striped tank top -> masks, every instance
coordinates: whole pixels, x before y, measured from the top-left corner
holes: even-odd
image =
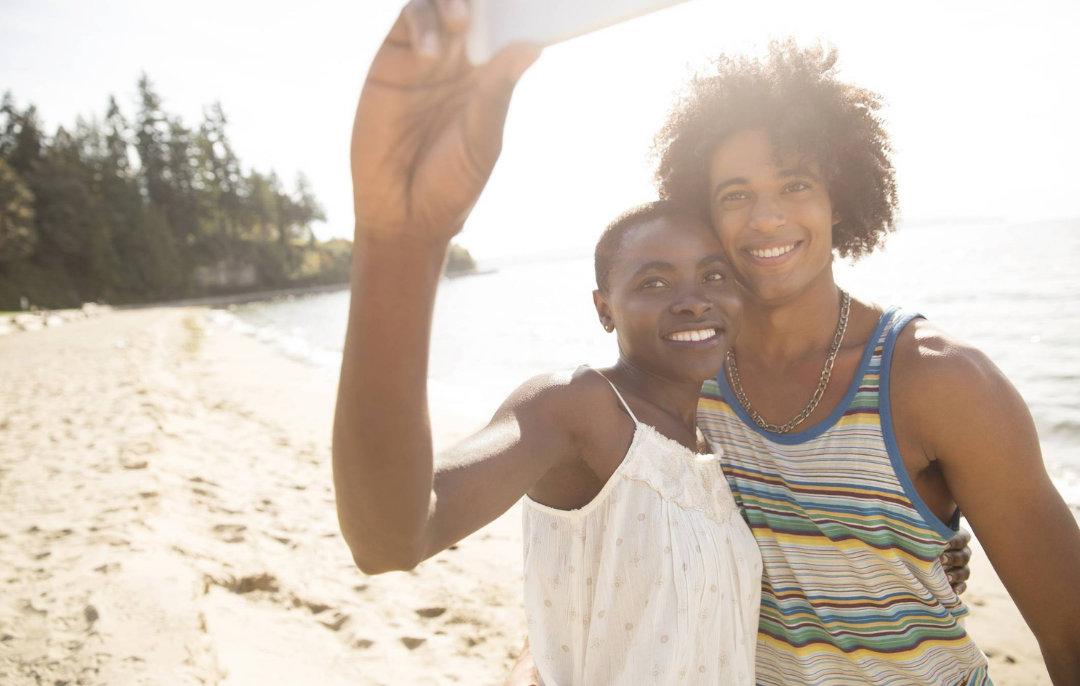
[[[704,385],[698,412],[699,427],[712,444],[723,446],[722,468],[737,502],[760,547],[763,564],[761,608],[756,660],[757,683],[762,686],[916,685],[979,686],[989,685],[986,658],[966,633],[961,619],[969,612],[950,587],[939,559],[955,530],[938,519],[918,495],[903,465],[892,428],[889,401],[889,373],[893,348],[900,330],[915,316],[893,308],[882,314],[853,381],[840,404],[825,421],[801,432],[774,435],[757,427],[737,401],[723,373]]]

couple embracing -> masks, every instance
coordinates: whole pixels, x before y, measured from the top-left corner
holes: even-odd
[[[965,536],[955,534],[962,510],[1038,640],[1055,685],[1080,683],[1080,530],[1045,472],[1031,415],[1013,387],[982,353],[951,337],[917,314],[860,300],[839,289],[832,276],[834,254],[857,258],[877,248],[894,221],[897,191],[876,95],[836,79],[833,54],[777,43],[766,60],[719,59],[712,72],[697,76],[658,136],[660,199],[629,210],[604,229],[597,244],[594,301],[600,325],[619,339],[616,365],[543,374],[520,385],[483,430],[435,458],[427,413],[426,386],[431,317],[445,252],[481,193],[501,150],[503,126],[515,84],[540,53],[530,46],[512,46],[481,68],[466,63],[460,39],[469,19],[459,3],[413,1],[390,32],[371,68],[356,112],[352,153],[356,222],[351,306],[334,428],[334,474],[340,525],[359,567],[368,574],[411,568],[479,529],[523,499],[524,587],[529,647],[508,683],[588,686],[638,684],[950,684],[990,684],[986,659],[964,630]]]

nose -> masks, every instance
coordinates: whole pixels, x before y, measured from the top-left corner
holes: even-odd
[[[786,224],[786,217],[780,204],[773,198],[764,195],[759,197],[753,206],[749,222],[750,229],[764,233],[771,233]]]
[[[706,313],[712,309],[712,304],[710,300],[703,295],[699,288],[695,287],[685,289],[679,292],[676,298],[672,300],[670,310],[673,315],[695,319],[701,318]]]

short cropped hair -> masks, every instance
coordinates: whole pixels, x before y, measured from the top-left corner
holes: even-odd
[[[744,129],[765,127],[778,152],[792,152],[813,160],[820,166],[834,209],[839,211],[841,222],[833,229],[833,246],[841,256],[857,259],[873,251],[895,227],[898,202],[891,146],[881,118],[876,113],[881,105],[881,96],[837,79],[837,50],[818,47],[801,50],[792,39],[772,43],[765,60],[723,56],[713,62],[711,69],[692,78],[655,139],[653,153],[658,163],[655,177],[661,197],[704,208],[710,207],[708,162],[713,150],[727,137]]]
[[[621,253],[625,236],[632,229],[662,217],[686,217],[709,224],[707,215],[696,208],[674,200],[656,200],[632,208],[622,213],[605,228],[597,242],[594,255],[594,264],[597,288],[603,293],[607,293],[610,287],[610,274],[619,254]]]

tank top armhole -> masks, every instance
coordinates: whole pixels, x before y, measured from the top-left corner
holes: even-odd
[[[588,365],[582,365],[577,369],[584,368],[590,370],[605,380],[610,386],[624,409],[634,422],[634,430],[631,441],[623,458],[596,495],[587,503],[580,508],[569,510],[564,510],[545,505],[532,499],[526,492],[521,499],[526,506],[523,510],[523,518],[526,514],[526,510],[530,509],[549,516],[566,520],[579,520],[592,512],[608,499],[616,485],[638,445],[643,439],[642,426],[618,390],[610,380],[597,370]]]
[[[905,495],[922,518],[925,525],[946,541],[952,538],[959,525],[960,513],[958,508],[950,524],[943,523],[932,511],[918,493],[908,474],[900,453],[894,430],[891,408],[890,388],[891,364],[896,342],[903,329],[913,320],[925,318],[919,313],[899,311],[891,323],[883,346],[879,387],[879,404],[882,435],[894,473]]]

